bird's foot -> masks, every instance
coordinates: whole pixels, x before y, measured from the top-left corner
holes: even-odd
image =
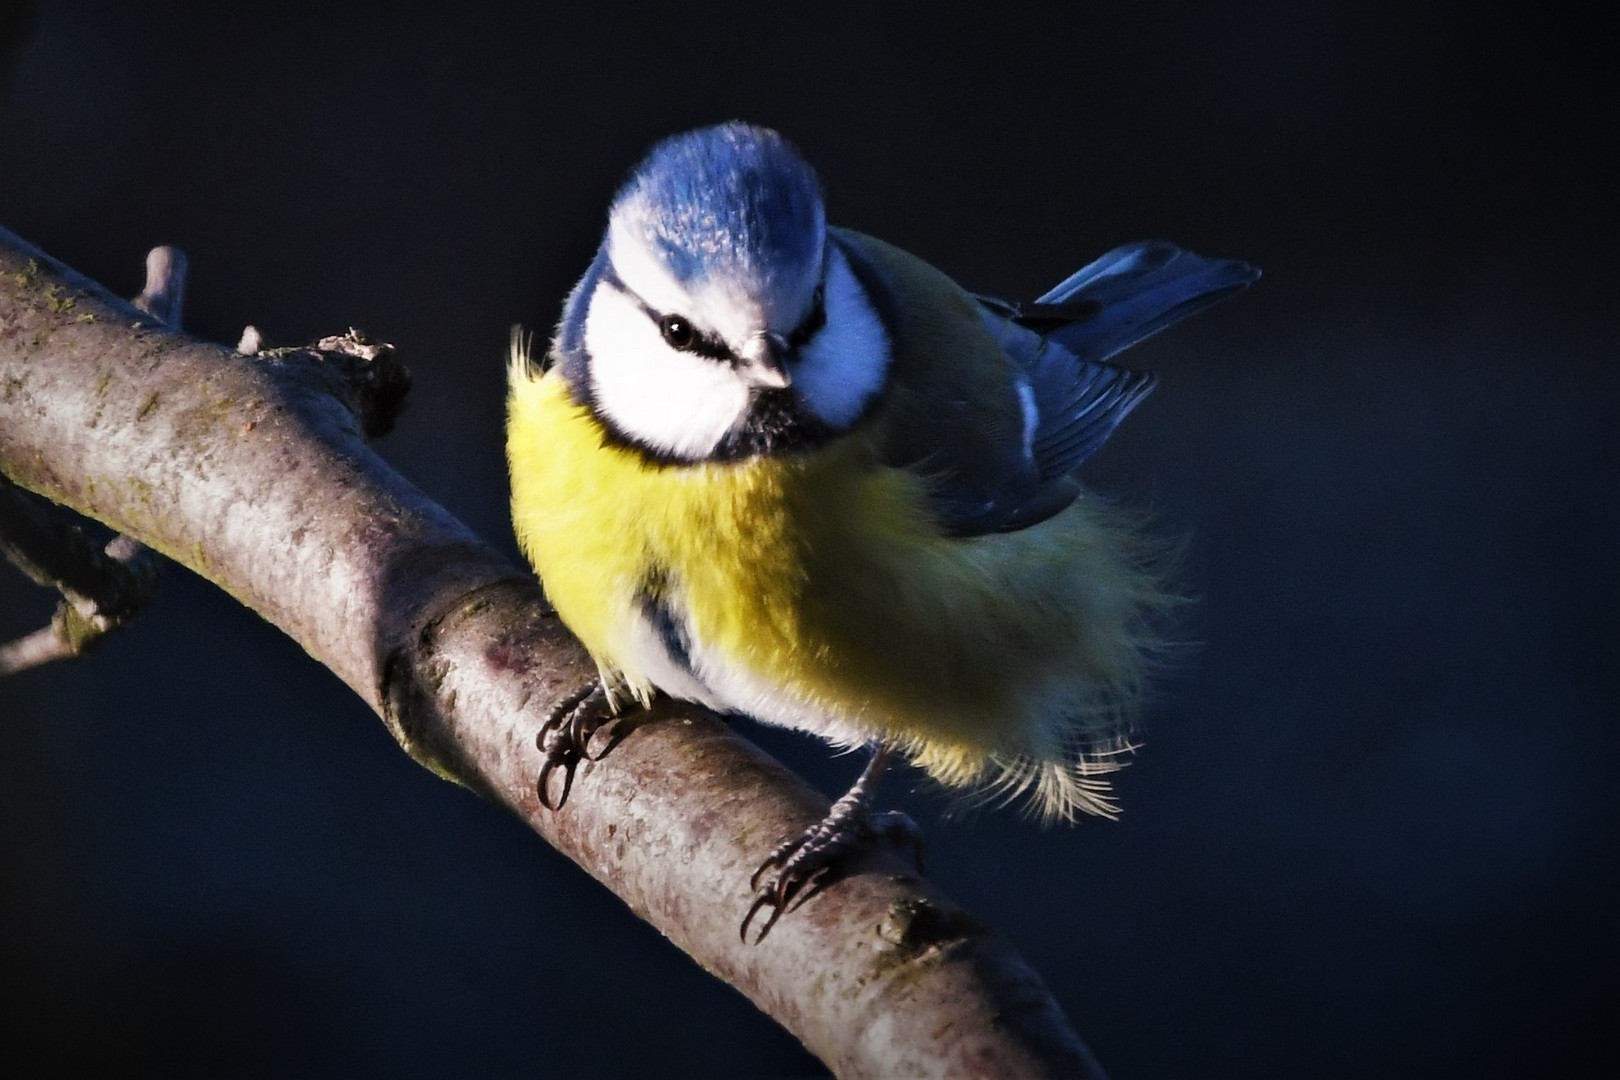
[[[548,714],[537,735],[536,743],[544,758],[537,782],[538,797],[542,805],[553,811],[560,809],[568,798],[576,769],[582,760],[597,760],[589,752],[590,741],[596,731],[615,718],[615,714],[600,678],[592,680],[560,701]],[[562,789],[555,803],[549,799],[548,784],[552,773],[559,769],[563,772]]]
[[[809,893],[827,874],[851,856],[880,842],[910,849],[920,872],[924,864],[924,843],[921,831],[909,815],[898,811],[873,812],[868,805],[870,792],[857,783],[856,788],[835,803],[825,818],[802,833],[780,844],[752,875],[749,887],[755,889],[754,899],[739,929],[744,942],[752,919],[763,909],[771,909],[755,942],[761,941],[795,898]]]

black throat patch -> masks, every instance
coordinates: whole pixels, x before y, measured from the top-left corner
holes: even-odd
[[[748,414],[742,425],[727,434],[713,452],[711,458],[728,461],[741,460],[755,455],[788,453],[816,448],[830,441],[837,433],[809,411],[795,392],[788,388],[757,391],[751,401]]]

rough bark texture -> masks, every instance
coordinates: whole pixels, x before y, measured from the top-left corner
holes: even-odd
[[[737,925],[750,900],[748,875],[780,839],[821,817],[827,801],[716,720],[679,704],[661,707],[643,722],[624,723],[611,753],[581,769],[566,807],[554,814],[540,808],[533,783],[540,765],[533,738],[549,706],[593,672],[591,663],[544,604],[532,576],[498,556],[370,452],[346,397],[345,378],[315,352],[248,358],[177,334],[0,229],[0,471],[16,483],[115,527],[204,576],[284,630],[368,701],[414,758],[509,807],[717,976],[736,986],[843,1077],[1101,1076],[1036,974],[999,938],[916,876],[899,857],[874,856],[785,915],[760,945],[741,943]]]
[[[157,587],[157,560],[147,548],[126,536],[117,535],[102,549],[97,549],[70,518],[76,517],[63,508],[31,500],[0,474],[0,553],[38,585],[56,589],[63,598],[47,627],[14,642],[0,645],[0,678],[46,663],[72,658],[97,644],[104,635],[125,625],[150,600]],[[187,260],[182,251],[163,245],[148,252],[146,285],[132,304],[171,329],[180,330]]]

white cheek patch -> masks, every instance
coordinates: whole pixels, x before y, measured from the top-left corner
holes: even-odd
[[[883,327],[842,252],[835,245],[829,248],[824,297],[827,322],[800,352],[799,362],[791,367],[792,384],[815,416],[835,429],[843,429],[858,419],[870,399],[883,385],[889,362],[889,343]]]
[[[607,284],[593,294],[585,321],[584,344],[590,359],[591,392],[597,408],[617,429],[658,450],[688,459],[709,455],[727,434],[747,416],[750,389],[728,366],[667,346],[655,324],[635,301]]]

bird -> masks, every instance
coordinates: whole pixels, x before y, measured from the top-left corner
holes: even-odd
[[[1260,273],[1242,260],[1205,258],[1162,240],[1118,246],[1027,304],[973,294],[921,258],[866,234],[828,224],[820,178],[796,147],[776,131],[735,120],[670,137],[654,145],[611,200],[602,244],[570,295],[543,357],[516,328],[509,359],[507,446],[515,533],[556,613],[596,661],[599,676],[554,707],[538,733],[540,802],[560,808],[596,729],[661,694],[874,752],[855,784],[820,823],[781,842],[760,865],[741,932],[765,909],[761,938],[791,903],[855,850],[878,841],[923,848],[908,814],[874,809],[876,783],[896,756],[970,798],[1017,801],[1049,821],[1116,813],[1106,777],[1133,746],[1136,707],[1175,595],[1141,527],[1081,485],[1075,472],[1155,386],[1155,376],[1110,362],[1123,349],[1253,283]]]

